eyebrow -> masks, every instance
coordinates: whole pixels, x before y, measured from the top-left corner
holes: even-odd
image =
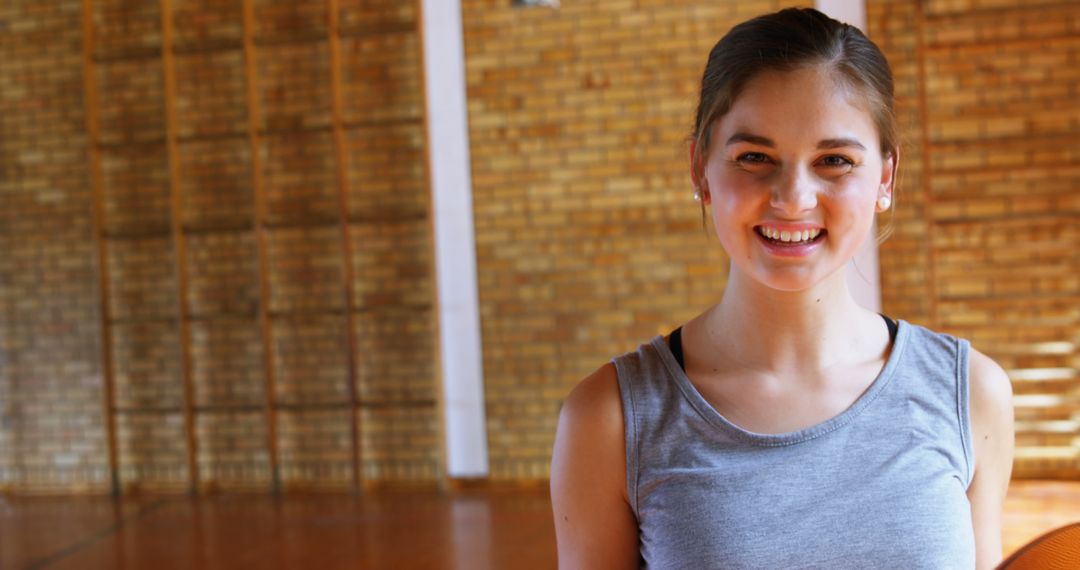
[[[766,137],[744,132],[736,132],[726,141],[725,145],[729,145],[741,142],[745,142],[773,148],[777,147],[775,142]],[[848,147],[852,147],[866,150],[865,146],[855,139],[849,138],[833,138],[820,141],[817,146],[818,149],[830,149]]]
[[[726,146],[741,142],[746,142],[772,148],[775,148],[775,143],[769,138],[744,132],[737,132],[729,138],[725,144]]]
[[[867,148],[858,141],[851,138],[837,138],[833,139],[826,139],[819,142],[817,148],[820,149],[830,149],[848,147],[854,147],[865,151]]]

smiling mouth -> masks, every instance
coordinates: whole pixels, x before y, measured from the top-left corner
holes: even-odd
[[[767,241],[774,244],[782,246],[792,246],[803,245],[817,242],[824,238],[827,233],[825,229],[814,229],[798,231],[782,231],[775,228],[771,228],[764,226],[757,226],[754,229],[757,234]]]

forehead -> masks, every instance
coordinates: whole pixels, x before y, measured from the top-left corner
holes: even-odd
[[[713,138],[721,143],[734,132],[747,132],[779,141],[801,142],[804,138],[815,145],[820,140],[842,135],[859,139],[868,149],[877,147],[877,130],[867,102],[859,90],[851,86],[836,73],[822,66],[813,66],[787,71],[768,71],[760,73],[749,81],[735,99],[730,109],[714,126],[721,138]]]

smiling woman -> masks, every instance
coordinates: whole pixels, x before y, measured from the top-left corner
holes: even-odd
[[[702,205],[712,204],[713,222],[722,245],[742,272],[781,290],[803,290],[836,272],[853,257],[870,232],[878,199],[890,197],[898,150],[894,148],[881,149],[874,120],[856,90],[839,81],[827,61],[791,70],[761,72],[747,82],[727,113],[712,122],[710,139],[725,143],[699,151],[696,140],[691,146],[692,161],[702,165],[692,173],[696,184],[702,188]],[[819,232],[813,241],[802,241],[802,232]],[[769,234],[779,234],[779,240],[771,239]]]
[[[560,564],[563,568],[751,568],[829,567],[990,568],[1001,559],[1001,509],[1011,468],[1013,438],[1010,383],[1001,368],[960,339],[869,311],[855,303],[842,271],[870,235],[875,215],[890,209],[900,155],[894,119],[892,78],[883,54],[861,32],[811,9],[788,9],[737,25],[713,47],[704,74],[696,123],[689,150],[695,197],[710,211],[717,238],[730,257],[729,280],[718,302],[684,325],[610,361],[580,383],[567,399],[560,417],[552,464],[552,495]]]

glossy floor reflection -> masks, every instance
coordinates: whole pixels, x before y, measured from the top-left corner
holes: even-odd
[[[101,497],[61,498],[0,498],[0,568],[67,569],[164,569],[272,569],[323,568],[418,569],[555,568],[556,560],[550,504],[545,487],[514,490],[466,490],[443,495],[433,491],[380,491],[358,497],[335,495],[292,496],[279,500],[260,495],[228,495],[191,499],[183,497],[129,498],[117,502]],[[1080,483],[1052,482],[1014,482],[1006,505],[1004,546],[1007,554],[1043,532],[1080,519]]]

